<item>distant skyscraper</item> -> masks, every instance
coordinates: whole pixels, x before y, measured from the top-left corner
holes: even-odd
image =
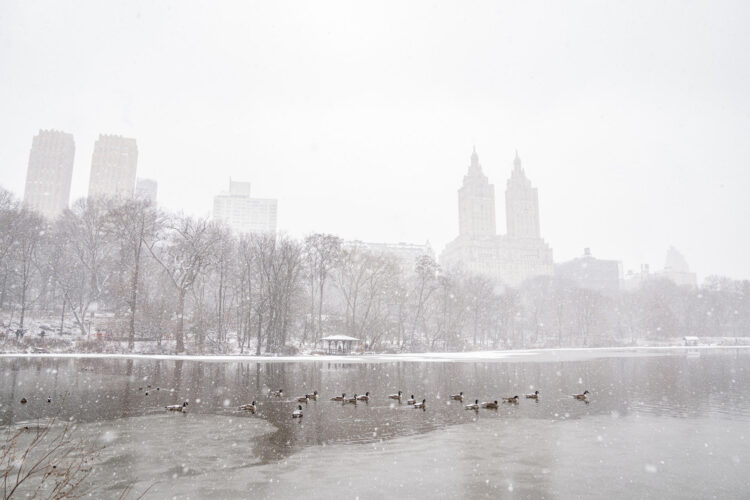
[[[74,138],[71,134],[53,130],[40,130],[33,140],[29,158],[24,195],[24,205],[48,218],[54,218],[68,207],[75,150]]]
[[[670,247],[667,253],[664,270],[661,274],[661,276],[668,279],[681,286],[688,286],[694,289],[697,285],[697,281],[696,274],[690,271],[688,264],[684,256],[674,247]]]
[[[553,275],[552,251],[540,235],[537,191],[526,177],[517,154],[514,163],[514,167],[506,188],[506,219],[508,227],[508,235],[496,235],[494,188],[482,172],[476,151],[473,151],[468,172],[459,191],[459,236],[448,244],[440,256],[441,266],[460,268],[470,273],[487,276],[499,283],[515,286],[532,277],[542,275]]]
[[[539,210],[537,189],[532,186],[521,165],[521,161],[516,150],[513,170],[511,176],[507,182],[506,193],[506,213],[507,233],[509,238],[540,238]]]
[[[458,191],[459,199],[459,234],[467,236],[495,236],[496,230],[494,187],[483,173],[475,148],[472,153],[468,173],[464,176],[463,185]]]
[[[213,219],[226,224],[238,233],[272,233],[276,231],[277,219],[277,199],[259,199],[250,197],[250,182],[235,182],[230,180],[229,193],[223,193],[214,197]]]
[[[105,196],[126,199],[131,199],[134,194],[138,152],[135,139],[112,135],[100,135],[94,146],[88,193],[89,198]]]
[[[140,199],[149,200],[155,206],[157,202],[157,195],[158,185],[155,180],[142,178],[138,178],[136,183],[135,194],[136,199]]]
[[[622,271],[620,261],[599,259],[592,256],[589,248],[585,248],[583,256],[566,262],[555,265],[555,274],[560,277],[570,281],[582,288],[591,289],[611,294],[619,291],[621,287],[622,277]]]

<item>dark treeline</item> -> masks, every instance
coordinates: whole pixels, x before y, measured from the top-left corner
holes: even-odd
[[[0,307],[6,327],[25,329],[31,317],[57,323],[61,332],[72,322],[77,333],[90,338],[93,329],[105,331],[109,337],[125,340],[130,350],[139,340],[153,340],[161,351],[287,353],[317,345],[318,339],[334,333],[357,337],[368,349],[402,351],[571,346],[626,345],[641,340],[655,341],[684,336],[734,337],[747,336],[750,322],[750,282],[710,276],[700,288],[678,287],[667,280],[649,279],[638,290],[605,295],[552,277],[534,278],[518,288],[499,288],[483,277],[466,275],[457,270],[441,269],[431,257],[423,256],[407,267],[395,257],[344,244],[339,237],[315,233],[301,240],[269,234],[237,235],[214,221],[164,212],[144,201],[80,200],[51,222],[26,209],[6,191],[0,190]]]

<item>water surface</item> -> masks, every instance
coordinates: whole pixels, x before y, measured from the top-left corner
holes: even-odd
[[[598,351],[588,355],[460,361],[280,362],[46,358],[1,358],[0,424],[7,426],[56,416],[79,422],[79,432],[105,446],[93,475],[99,495],[116,497],[130,483],[136,492],[152,486],[146,497],[218,498],[311,496],[317,498],[376,498],[385,494],[417,498],[498,497],[734,498],[750,495],[747,428],[750,423],[750,351],[741,349],[689,351],[680,349],[638,352]],[[539,389],[540,401],[522,399],[518,405],[504,405],[498,410],[468,411],[447,396],[463,390],[467,400],[490,401]],[[386,397],[397,390],[427,401],[427,411],[416,410]],[[371,392],[370,403],[354,405],[330,402],[331,395]],[[303,405],[302,421],[291,418],[295,397],[316,390],[322,397]],[[189,401],[188,414],[166,413],[162,406]],[[236,409],[237,405],[255,400],[260,404],[255,417]],[[569,397],[586,389],[592,393],[588,404]],[[285,398],[267,398],[270,389],[284,389]]]

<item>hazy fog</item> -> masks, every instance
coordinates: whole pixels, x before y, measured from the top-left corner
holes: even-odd
[[[523,2],[393,2],[389,3],[279,2],[223,4],[184,2],[5,2],[0,3],[0,184],[22,197],[31,139],[40,128],[56,128],[75,134],[76,152],[72,199],[86,194],[94,140],[102,132],[137,138],[139,151],[138,176],[157,179],[161,205],[201,215],[209,213],[213,196],[226,188],[229,178],[252,181],[254,195],[279,198],[279,228],[297,237],[318,230],[370,241],[431,241],[437,253],[457,234],[457,194],[473,145],[500,201],[516,148],[540,196],[542,235],[554,249],[556,261],[567,260],[590,246],[595,256],[623,260],[626,270],[645,262],[660,269],[669,244],[679,248],[700,277],[715,273],[750,278],[749,202],[750,176],[750,4],[743,2],[554,2],[530,4]],[[499,231],[504,233],[502,203],[498,203]]]

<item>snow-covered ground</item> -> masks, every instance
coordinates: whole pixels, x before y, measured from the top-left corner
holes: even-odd
[[[573,360],[594,355],[601,357],[614,353],[635,355],[640,352],[679,349],[733,348],[750,347],[750,337],[701,337],[698,341],[701,345],[686,347],[683,337],[649,342],[641,341],[633,346],[547,348],[491,350],[487,351],[401,353],[396,354],[376,353],[341,355],[324,355],[312,354],[311,346],[297,346],[301,355],[254,355],[255,345],[246,346],[242,354],[232,337],[225,348],[229,351],[211,353],[209,344],[205,353],[188,352],[183,354],[174,354],[174,341],[166,341],[160,344],[155,341],[137,341],[131,353],[126,341],[99,338],[94,334],[88,336],[82,335],[72,323],[66,322],[64,336],[50,330],[58,327],[51,318],[41,319],[28,318],[25,324],[27,333],[19,343],[13,329],[19,325],[5,326],[0,330],[0,356],[33,356],[115,358],[182,359],[218,361],[242,360],[261,361],[334,361],[338,362],[411,361],[427,362],[432,361],[529,360]],[[47,332],[43,338],[40,334],[43,329]]]
[[[0,353],[0,358],[22,357],[27,358],[88,358],[178,360],[211,361],[221,362],[232,361],[277,362],[307,362],[324,361],[344,363],[396,362],[400,361],[423,362],[468,362],[501,360],[506,361],[571,361],[596,358],[652,355],[671,351],[694,352],[715,350],[750,349],[750,346],[741,345],[735,346],[704,346],[647,346],[625,347],[567,348],[511,350],[459,352],[437,352],[390,354],[344,355],[302,355],[292,356],[218,355],[114,353],[64,353],[12,352]]]

